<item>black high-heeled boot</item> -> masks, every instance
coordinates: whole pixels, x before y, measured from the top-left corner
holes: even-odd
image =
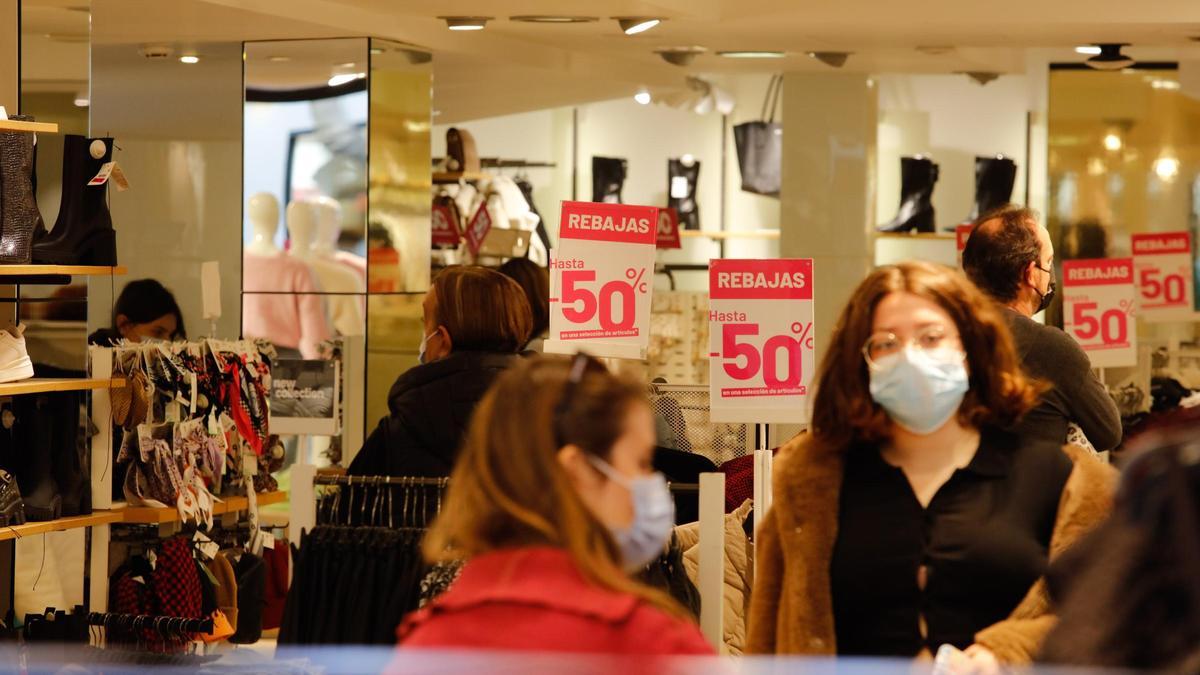
[[[32,255],[34,262],[46,264],[73,264],[111,266],[117,264],[116,239],[107,202],[107,182],[100,185],[89,185],[90,180],[97,175],[104,163],[111,161],[113,138],[91,139],[76,135],[66,135],[64,145],[62,200],[54,228],[48,232],[42,229],[34,239]],[[99,141],[103,146],[103,152],[98,159],[91,154],[92,143]]]
[[[975,163],[976,183],[974,204],[972,210],[964,222],[971,223],[981,216],[1010,203],[1015,182],[1017,166],[1014,161],[1001,155],[993,157],[976,156]]]
[[[901,157],[901,202],[897,215],[888,223],[877,227],[877,231],[894,233],[914,230],[927,233],[935,231],[935,211],[931,201],[933,190],[938,178],[938,165],[926,157]]]
[[[32,184],[34,148],[34,134],[25,132],[2,131],[0,135],[0,264],[28,264],[31,260],[31,247],[34,230],[41,226],[41,216],[36,201]],[[32,116],[18,115],[10,118],[19,121],[33,121]]]

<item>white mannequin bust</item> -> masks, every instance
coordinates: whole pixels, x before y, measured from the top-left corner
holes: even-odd
[[[279,250],[275,243],[275,238],[278,228],[280,209],[277,199],[269,193],[261,192],[253,195],[249,198],[247,206],[247,214],[253,229],[253,240],[246,245],[245,252],[255,255],[264,256],[270,256],[278,254]]]
[[[315,203],[299,200],[294,200],[288,204],[286,213],[287,219],[286,224],[290,241],[289,254],[298,259],[306,261],[314,258],[312,249],[318,225],[317,220],[317,209]]]
[[[313,246],[313,250],[322,257],[332,257],[336,253],[338,240],[341,234],[341,228],[342,212],[340,204],[335,200],[326,196],[316,198],[314,205],[317,211],[318,229],[316,240]]]

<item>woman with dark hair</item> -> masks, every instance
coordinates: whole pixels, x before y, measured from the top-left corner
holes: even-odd
[[[476,266],[447,267],[434,278],[423,303],[424,328],[419,354],[419,365],[402,374],[391,387],[388,400],[390,414],[382,419],[349,466],[349,474],[438,477],[449,475],[472,412],[495,378],[516,362],[532,331],[529,304],[519,284],[493,270]]]
[[[499,272],[517,282],[525,293],[532,312],[533,325],[530,341],[524,346],[525,350],[541,353],[549,331],[549,275],[547,270],[527,258],[513,258],[499,266]]]
[[[984,669],[1029,662],[1052,623],[1042,577],[1049,562],[1107,514],[1113,471],[1086,451],[1018,437],[1005,430],[1037,401],[1038,388],[1022,374],[1006,324],[992,303],[958,271],[925,263],[905,263],[878,269],[859,285],[836,325],[818,375],[810,432],[784,446],[774,467],[774,505],[760,527],[749,626],[749,652],[929,658],[945,644],[965,650],[973,666]]]
[[[105,346],[112,346],[122,339],[135,342],[151,339],[167,341],[186,339],[186,332],[181,311],[172,293],[156,280],[144,279],[128,282],[114,303],[111,328],[99,329],[89,337],[89,343]]]

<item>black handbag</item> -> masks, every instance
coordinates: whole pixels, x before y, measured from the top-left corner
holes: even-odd
[[[774,120],[782,88],[782,75],[775,75],[770,81],[764,101],[760,120],[742,123],[734,126],[733,130],[742,182],[742,190],[768,196],[778,197],[780,193],[781,176],[782,126]]]

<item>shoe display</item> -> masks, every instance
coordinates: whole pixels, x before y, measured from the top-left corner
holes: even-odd
[[[593,202],[614,203],[623,203],[622,194],[623,185],[627,176],[627,159],[593,156],[592,161]]]
[[[700,226],[696,193],[700,168],[700,162],[689,156],[682,159],[668,159],[668,207],[676,209],[680,228],[688,230],[699,230]]]
[[[1001,155],[993,157],[977,156],[975,160],[975,201],[971,212],[963,223],[971,223],[981,216],[1008,204],[1011,200],[1017,169],[1016,162]]]
[[[56,421],[51,439],[52,469],[62,501],[61,509],[63,518],[91,514],[91,483],[88,456],[88,426],[91,422],[81,410],[80,396],[72,391],[51,395],[47,413]]]
[[[16,479],[6,471],[0,468],[0,526],[7,526],[20,525],[26,522],[25,508]]]
[[[22,324],[15,326],[11,325],[0,331],[0,383],[5,383],[28,379],[34,377],[34,371],[32,362],[28,355],[26,344],[23,334],[26,327]]]
[[[31,133],[10,131],[0,132],[0,264],[28,264],[31,260],[31,245],[34,231],[41,226],[41,216],[35,198],[32,179],[35,135]],[[17,115],[10,118],[16,121],[34,122],[31,116]]]
[[[901,200],[897,215],[889,223],[878,226],[877,230],[881,232],[897,233],[913,231],[924,232],[935,232],[935,211],[931,200],[934,187],[938,179],[938,165],[928,158],[919,155],[914,157],[901,157]]]
[[[53,448],[54,428],[62,422],[54,418],[48,395],[28,395],[13,398],[13,409],[15,418],[9,439],[18,465],[14,470],[24,499],[26,516],[29,521],[45,521],[60,518],[62,511],[62,499],[53,469]]]
[[[34,234],[32,256],[34,263],[48,264],[113,266],[117,264],[116,237],[107,203],[107,182],[97,185],[89,184],[105,163],[112,159],[113,138],[91,139],[76,135],[65,135],[64,140],[62,195],[59,213],[54,226],[50,232],[40,227]]]

